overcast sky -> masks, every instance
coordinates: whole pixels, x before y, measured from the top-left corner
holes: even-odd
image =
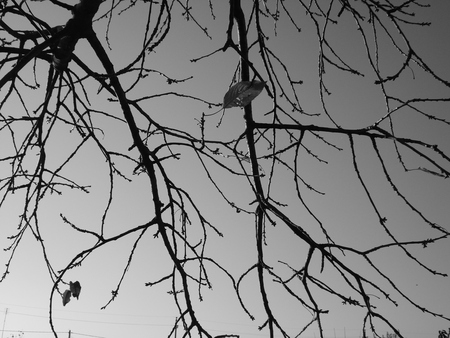
[[[151,227],[139,244],[117,298],[104,310],[120,278],[138,234],[99,249],[79,267],[68,272],[64,280],[80,281],[82,289],[79,299],[72,299],[65,307],[57,297],[53,306],[55,329],[66,338],[70,329],[73,337],[166,337],[178,316],[166,283],[146,288],[145,283],[155,281],[172,270],[160,239],[154,237],[156,230]],[[230,49],[193,63],[195,59],[221,48],[225,44],[228,24],[228,1],[213,1],[214,20],[207,1],[189,2],[199,24],[208,28],[209,39],[195,22],[181,17],[182,8],[175,2],[170,32],[162,44],[149,56],[148,67],[178,79],[193,78],[185,82],[169,86],[163,76],[153,72],[128,94],[130,99],[174,90],[219,104],[232,81],[240,57]],[[333,148],[309,135],[305,140],[306,147],[321,156],[322,163],[305,152],[300,160],[302,178],[324,195],[305,190],[305,200],[336,242],[362,249],[385,242],[387,238],[355,174],[347,137],[327,134],[327,142],[337,145]],[[109,176],[105,161],[97,147],[88,143],[62,173],[89,187],[90,194],[68,189],[61,195],[48,195],[41,205],[41,231],[56,270],[64,268],[77,253],[93,245],[96,239],[71,230],[61,219],[60,213],[79,227],[98,230],[108,199]],[[167,166],[168,173],[203,209],[204,216],[224,234],[223,239],[211,232],[207,252],[237,277],[257,261],[253,215],[235,212],[207,180],[193,152],[186,152],[180,159]],[[5,338],[22,331],[27,338],[51,336],[48,322],[49,298],[52,285],[38,242],[27,232],[15,254],[9,275],[0,285],[0,324]],[[326,100],[335,120],[345,128],[359,128],[371,125],[386,114],[385,102],[365,59],[363,44],[348,13],[344,12],[340,22],[328,35],[336,49],[356,68],[368,74],[364,77],[356,77],[327,66],[325,78],[331,94]],[[268,36],[267,44],[282,58],[293,79],[304,83],[295,88],[303,109],[310,114],[322,113],[315,117],[300,116],[302,123],[333,126],[323,113],[318,91],[316,30],[295,0],[284,1],[296,16],[302,32],[297,32],[284,13],[274,27],[269,18],[263,22]],[[267,332],[256,329],[265,321],[255,273],[243,281],[243,298],[256,319],[252,322],[241,308],[224,275],[210,265],[212,289],[203,291],[204,302],[196,302],[198,317],[213,334],[237,333],[244,337],[267,337]],[[367,140],[355,138],[360,170],[376,199],[376,204],[386,217],[390,229],[403,240],[420,240],[437,235],[393,193]],[[432,275],[407,258],[400,249],[390,249],[374,256],[375,260],[412,300],[436,312],[450,316],[450,284],[448,278]],[[387,142],[380,145],[392,176],[401,191],[433,221],[450,231],[450,182],[419,171],[404,172],[391,145]],[[118,159],[117,164],[133,181],[117,178],[114,184],[115,194],[106,222],[106,236],[111,236],[148,221],[152,216],[148,179],[142,175],[131,175],[134,165]],[[408,30],[414,47],[432,67],[446,79],[450,79],[448,35],[450,3],[436,0],[430,8],[418,8],[417,20],[433,21],[430,27],[414,27]],[[95,23],[94,28],[118,70],[128,64],[141,43],[147,13],[145,4],[139,3],[131,9],[112,19],[108,34],[110,49],[106,42],[106,20]],[[213,113],[218,107],[208,109],[201,103],[171,96],[147,101],[141,104],[159,123],[199,135],[198,121],[203,113]],[[374,300],[379,310],[384,309],[406,338],[437,338],[438,330],[450,328],[450,322],[421,313],[390,289],[399,306],[386,305],[385,299]],[[350,306],[342,306],[341,301],[319,292],[320,307],[331,310],[324,318],[324,336],[354,338],[361,336],[363,313]],[[288,277],[290,271],[281,261],[300,268],[306,251],[281,224],[267,227],[267,261]],[[398,135],[423,139],[432,144],[439,144],[450,153],[449,128],[405,109],[395,115]],[[314,218],[297,202],[290,172],[280,165],[271,194],[281,203],[294,203],[286,214],[302,221],[312,235],[322,236]],[[449,89],[413,68],[389,88],[398,95],[429,97],[449,97]],[[274,283],[269,288],[276,314],[292,335],[310,321],[310,313],[297,304]],[[132,144],[127,128],[120,122],[95,113],[93,122],[104,130],[97,135],[110,150],[126,153]],[[207,119],[207,136],[223,141],[237,138],[244,130],[243,112],[239,107],[226,110],[220,127],[216,127],[220,114]],[[214,174],[224,193],[240,207],[250,210],[254,195],[245,180],[216,169]],[[61,125],[52,137],[48,151],[48,164],[57,166],[80,140],[69,126]],[[447,241],[423,249],[419,246],[411,250],[430,268],[446,274],[450,273],[450,247]],[[21,194],[11,196],[0,211],[1,247],[6,248],[10,242],[6,237],[14,234],[22,211]],[[65,24],[71,13],[44,2],[32,3],[33,13],[54,25]],[[270,122],[271,100],[264,91],[252,102],[256,121]],[[104,91],[90,97],[92,105],[112,115],[121,117],[120,106],[107,100],[110,96]],[[84,40],[76,46],[75,54],[99,74],[104,70]],[[402,63],[393,49],[386,47],[380,57],[386,75],[397,70]],[[28,92],[25,98],[35,108],[43,101],[47,68],[37,70],[42,89]],[[436,104],[429,108],[435,116],[449,120],[449,104]],[[410,169],[423,165],[410,153],[405,153],[404,160]],[[348,256],[360,273],[369,273],[360,258]],[[252,49],[250,56],[264,75],[257,49]],[[316,325],[304,332],[306,338],[319,337]],[[323,275],[331,281],[340,279],[326,268]],[[92,83],[86,86],[94,94],[99,85]],[[0,168],[1,177],[9,171],[4,162]],[[2,252],[0,262],[3,266],[8,256]],[[12,104],[4,107],[13,113],[17,108]],[[378,280],[383,287],[391,288],[386,281]],[[248,1],[243,1],[248,16]],[[100,13],[109,5],[103,3]],[[271,166],[261,168],[268,172]]]

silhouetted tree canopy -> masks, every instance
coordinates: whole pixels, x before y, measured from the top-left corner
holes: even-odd
[[[71,296],[82,300],[88,286],[68,276],[104,249],[121,242],[127,263],[114,266],[120,273],[120,280],[111,280],[112,297],[104,300],[104,308],[117,298],[140,244],[149,240],[163,244],[158,254],[165,267],[139,266],[155,272],[153,281],[141,281],[147,286],[165,285],[178,310],[176,323],[166,336],[174,337],[177,326],[182,336],[239,337],[235,331],[216,336],[205,326],[195,310],[219,272],[234,295],[237,306],[268,337],[296,337],[315,326],[320,337],[334,301],[360,310],[362,331],[377,331],[378,323],[403,338],[395,322],[378,304],[407,304],[429,316],[449,320],[449,316],[417,301],[385,267],[389,255],[406,257],[417,269],[437,278],[448,276],[423,259],[422,252],[430,246],[448,242],[448,225],[437,216],[448,209],[448,203],[436,204],[435,212],[423,207],[409,187],[421,180],[447,189],[450,172],[449,122],[450,80],[444,65],[422,56],[428,52],[414,42],[417,34],[430,25],[419,16],[431,6],[418,0],[390,1],[359,0],[293,1],[188,0],[122,1],[81,0],[75,4],[67,0],[5,0],[1,2],[0,121],[0,210],[12,209],[21,216],[8,235],[7,258],[1,281],[13,270],[15,256],[27,233],[35,238],[52,281],[49,303],[49,323],[56,338],[58,321],[53,318],[54,303]],[[239,231],[231,219],[240,219],[254,228],[254,239],[246,248],[253,256],[247,258],[226,227]],[[297,304],[301,322],[294,333],[280,316],[278,298],[287,297]],[[96,215],[89,219],[73,200],[74,193],[97,196]],[[264,316],[257,315],[243,284],[251,280]],[[288,36],[302,46],[297,56],[286,59],[283,42]],[[358,97],[360,87],[377,98],[378,106],[363,103],[367,98]],[[231,255],[250,263],[239,271],[225,258]],[[185,40],[181,26],[186,23],[197,29],[197,35]],[[136,17],[131,21],[134,37],[126,38],[123,17]],[[346,181],[356,183],[358,194],[338,189]],[[123,206],[128,198],[140,201],[135,211]],[[211,243],[228,242],[229,252],[217,250]],[[77,247],[77,251],[60,252],[63,242]],[[53,236],[63,230],[71,234],[61,242]],[[280,244],[297,253],[286,255],[275,248]],[[199,51],[194,57],[183,48],[191,44]],[[44,221],[50,212],[58,216],[58,223]],[[134,188],[127,198],[121,191],[127,185]],[[80,175],[96,162],[90,177]],[[417,224],[411,231],[402,223]],[[357,216],[363,204],[365,217]],[[173,59],[186,61],[168,66]],[[223,90],[217,93],[214,78]],[[347,82],[355,85],[346,92]]]

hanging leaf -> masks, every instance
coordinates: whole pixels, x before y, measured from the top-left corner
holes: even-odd
[[[225,95],[223,101],[223,109],[234,107],[244,107],[250,103],[254,98],[260,94],[264,87],[266,83],[259,81],[241,81],[232,86]]]
[[[63,305],[64,306],[70,301],[71,295],[71,291],[69,290],[65,290],[62,297]]]
[[[79,282],[78,281],[74,282],[75,283],[70,282],[70,290],[73,296],[74,297],[78,299],[81,290],[81,286]]]

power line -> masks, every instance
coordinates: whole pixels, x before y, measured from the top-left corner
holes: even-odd
[[[28,330],[2,330],[2,335],[3,333],[3,332],[10,333],[32,333],[45,334],[54,333],[51,331],[46,331]],[[55,333],[62,334],[66,332],[64,332],[57,332]],[[96,336],[91,336],[94,337]],[[103,338],[105,337],[100,337]]]
[[[173,318],[173,315],[143,315],[139,314],[119,313],[104,313],[98,312],[82,311],[78,311],[74,310],[64,309],[64,313],[86,314],[90,314],[100,316],[117,316],[124,317],[147,318],[155,318],[153,317],[162,318]],[[8,304],[0,302],[0,305],[4,305],[12,307],[32,309],[41,310],[48,312],[48,308],[28,306],[8,303]],[[20,312],[13,312],[9,311],[9,313],[12,313],[20,315],[26,315],[33,316],[33,315]],[[34,315],[37,317],[41,317],[46,318],[45,316]],[[62,312],[57,310],[53,312]],[[1,313],[5,311],[0,310]]]
[[[46,334],[51,334],[54,332],[52,331],[46,331],[26,330],[2,330],[2,334],[3,336],[3,332],[10,333],[25,333]],[[71,331],[70,330],[71,335],[82,336],[86,337],[99,338],[105,338],[107,337],[94,335],[79,333]],[[63,334],[67,332],[65,332],[55,332],[58,334]]]
[[[100,338],[105,338],[105,337],[93,335],[83,334],[81,333],[71,332],[73,336],[74,335],[89,337]]]
[[[157,324],[139,323],[121,322],[101,321],[89,320],[77,319],[65,318],[53,316],[53,319],[60,320],[62,320],[74,322],[81,322],[99,324],[123,325],[136,326],[170,326],[173,324]],[[12,314],[31,317],[42,318],[48,318],[48,316],[40,315],[29,314],[9,311],[10,314]]]
[[[6,317],[8,312],[8,308],[6,308],[5,311],[4,319],[3,323],[2,332],[1,338],[3,338],[3,335],[6,321]]]

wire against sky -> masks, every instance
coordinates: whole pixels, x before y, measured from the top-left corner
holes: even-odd
[[[144,326],[155,327],[162,326],[169,327],[173,325],[169,324],[151,324],[141,323],[121,322],[99,321],[57,317],[53,317],[56,319],[72,322],[81,322],[97,324],[119,325],[132,326]],[[353,338],[359,338],[363,336],[360,330],[348,330],[344,329],[333,329],[334,337]],[[142,317],[146,318],[169,317],[167,316],[156,316],[136,315],[119,313],[105,314],[92,312],[72,311],[67,311],[83,314],[106,315],[119,316]],[[33,334],[51,334],[51,331],[39,330],[5,330],[3,326],[2,333],[14,333],[18,334],[22,333]],[[20,312],[11,311],[7,307],[4,311],[0,311],[1,312],[5,313],[5,320],[6,318],[6,314],[12,314],[22,316],[47,319],[49,316],[42,315],[38,315]],[[223,321],[204,320],[207,322],[230,326],[245,327],[253,327],[249,324],[235,323]],[[236,333],[241,335],[257,337],[265,337],[264,333],[257,333],[237,330]],[[80,333],[71,331],[71,337],[80,336],[102,338],[108,338],[102,336]],[[14,305],[18,307],[31,308],[42,310],[45,308]],[[225,334],[227,331],[213,329],[210,331]],[[305,338],[318,338],[314,336],[305,336]],[[351,331],[351,335],[347,335],[347,331]],[[58,332],[56,333],[64,334],[68,332]],[[336,331],[341,334],[336,335]],[[13,306],[12,304],[8,304],[9,306]]]
[[[3,332],[9,333],[22,334],[26,333],[27,334],[53,334],[53,332],[49,331],[42,331],[24,330],[2,330],[2,334],[3,336]],[[71,331],[68,332],[56,332],[59,334],[67,334],[70,332],[71,336],[81,336],[85,337],[102,338],[106,338],[108,337],[94,335],[79,333]]]

